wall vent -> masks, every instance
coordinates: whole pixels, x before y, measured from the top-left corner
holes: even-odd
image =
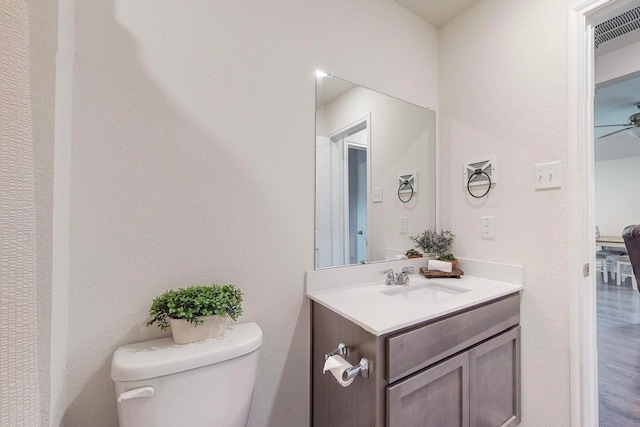
[[[640,29],[640,6],[639,6],[606,21],[596,26],[594,30],[595,44],[596,50],[599,46],[599,45],[617,38],[639,29]]]

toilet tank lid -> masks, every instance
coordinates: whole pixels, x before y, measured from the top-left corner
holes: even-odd
[[[132,381],[149,379],[172,374],[221,362],[245,355],[259,349],[262,343],[262,332],[259,326],[253,322],[238,324],[233,324],[228,327],[223,336],[193,343],[180,345],[176,344],[171,337],[130,344],[119,347],[114,353],[112,361],[111,378],[115,381]]]

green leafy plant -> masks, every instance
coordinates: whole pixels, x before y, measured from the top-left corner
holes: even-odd
[[[234,285],[196,285],[176,290],[169,290],[154,299],[149,312],[151,318],[147,323],[147,327],[157,322],[157,324],[163,331],[169,327],[167,317],[187,320],[195,326],[203,323],[202,317],[214,315],[228,316],[235,321],[242,312],[243,292]]]
[[[416,250],[414,249],[408,249],[405,253],[405,254],[407,257],[416,256],[422,256],[422,254]]]
[[[452,260],[456,258],[453,255],[449,253],[450,248],[455,236],[451,231],[443,230],[439,233],[433,230],[425,230],[425,231],[415,236],[409,236],[410,240],[414,242],[416,247],[421,248],[426,253],[434,253],[438,259],[447,260]]]

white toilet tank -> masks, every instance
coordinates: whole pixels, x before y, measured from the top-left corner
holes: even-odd
[[[120,427],[174,427],[179,426],[202,427],[246,427],[250,409],[257,370],[259,349],[262,343],[262,332],[256,322],[230,325],[223,336],[189,344],[176,345],[171,337],[126,345],[118,348],[113,355],[111,376],[115,384]]]

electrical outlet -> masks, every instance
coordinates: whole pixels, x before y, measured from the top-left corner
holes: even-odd
[[[482,238],[487,239],[492,239],[495,237],[494,232],[494,216],[481,216],[481,234]]]
[[[405,234],[407,233],[407,217],[400,217],[400,233]]]
[[[381,187],[373,187],[372,190],[372,199],[373,203],[379,203],[383,201],[383,188]]]
[[[534,169],[535,175],[535,189],[537,190],[544,189],[561,188],[561,177],[562,173],[561,168],[561,163],[558,161],[549,163],[535,165]]]

